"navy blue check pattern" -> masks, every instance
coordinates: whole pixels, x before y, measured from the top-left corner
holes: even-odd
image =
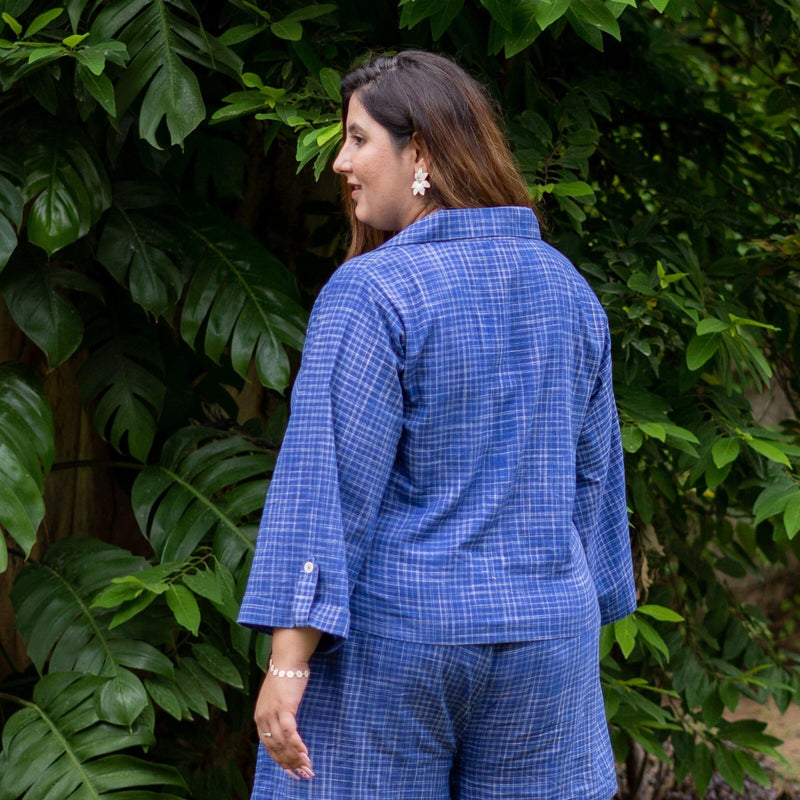
[[[608,800],[618,791],[599,678],[597,627],[578,638],[508,644],[443,646],[397,641],[353,630],[345,645],[329,654],[315,654],[311,661],[311,677],[296,718],[316,775],[311,781],[293,781],[261,746],[251,800]]]
[[[613,393],[608,320],[593,292],[569,261],[542,240],[532,211],[514,207],[438,211],[409,226],[384,245],[341,266],[322,291],[312,312],[300,371],[293,390],[291,418],[268,495],[239,622],[255,628],[312,626],[342,640],[352,628],[405,641],[448,645],[530,641],[579,636],[597,623],[617,620],[635,609],[621,441]]]

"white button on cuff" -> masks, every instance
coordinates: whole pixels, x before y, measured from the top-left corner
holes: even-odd
[[[314,570],[314,566],[313,562],[309,561],[308,561],[304,564],[303,568],[304,572],[308,574],[312,573]]]

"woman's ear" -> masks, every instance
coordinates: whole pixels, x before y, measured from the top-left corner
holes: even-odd
[[[426,162],[427,164],[428,148],[422,136],[418,132],[414,132],[408,145],[413,148],[413,152],[415,164],[427,171]]]

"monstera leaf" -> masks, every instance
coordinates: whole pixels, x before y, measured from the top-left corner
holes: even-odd
[[[80,369],[78,376],[83,402],[87,405],[96,400],[94,423],[99,432],[120,452],[128,452],[140,461],[146,461],[152,445],[156,429],[156,419],[161,411],[165,393],[161,355],[152,326],[145,326],[140,334],[118,329],[110,325],[97,327],[107,338],[100,342]]]
[[[146,215],[135,211],[115,207],[109,214],[98,245],[97,258],[121,285],[128,288],[134,301],[147,311],[159,316],[175,303],[184,288],[185,280],[180,269],[168,251],[169,245],[173,239],[162,226]]]
[[[22,224],[24,201],[21,188],[6,177],[0,174],[0,271],[5,266],[17,245],[17,231]]]
[[[216,557],[234,572],[244,556],[253,549],[254,536],[253,521],[262,508],[267,486],[267,477],[274,466],[274,455],[241,438],[222,431],[200,427],[189,427],[179,431],[165,444],[160,465],[147,467],[137,478],[132,491],[133,506],[139,524],[162,562],[185,561],[202,542],[212,542]]]
[[[286,268],[251,235],[224,218],[206,214],[193,216],[187,222],[187,257],[193,261],[192,278],[184,304],[181,320],[181,335],[193,347],[202,335],[205,354],[217,361],[228,348],[233,368],[243,377],[247,376],[250,361],[254,357],[258,376],[263,385],[281,391],[287,386],[290,375],[289,361],[282,344],[302,349],[307,315],[300,305],[294,280]]]
[[[30,564],[20,573],[10,594],[16,611],[17,627],[26,645],[28,654],[39,672],[79,672],[106,678],[94,694],[98,718],[113,724],[131,726],[150,706],[143,682],[131,670],[139,670],[169,679],[173,678],[173,666],[169,659],[145,640],[133,637],[125,625],[110,629],[111,611],[90,606],[93,596],[115,578],[137,573],[148,566],[144,559],[96,539],[72,538],[59,541],[49,548],[42,564]]]
[[[125,44],[131,60],[116,87],[117,113],[122,115],[136,97],[144,91],[139,118],[140,135],[158,149],[157,131],[162,121],[166,122],[171,145],[181,145],[185,139],[205,118],[205,107],[197,77],[184,62],[183,57],[228,73],[237,78],[241,69],[241,59],[202,28],[199,15],[190,0],[117,0],[106,5],[93,21],[91,28],[92,39],[99,41],[115,39]],[[195,18],[199,24],[192,24],[185,19],[187,13]]]
[[[173,767],[154,763],[120,752],[136,746],[147,746],[154,742],[152,712],[128,726],[107,724],[98,714],[95,699],[107,679],[74,672],[53,673],[41,679],[34,690],[32,701],[16,699],[24,708],[9,718],[4,725],[0,758],[0,800],[41,800],[61,798],[93,798],[97,800],[180,800],[176,795],[153,791],[152,786],[186,787],[183,779]]]
[[[54,427],[49,402],[40,387],[19,368],[4,364],[0,368],[0,531],[6,530],[28,556],[36,539],[36,533],[45,513],[43,498],[44,480],[54,460]],[[4,537],[0,532],[0,572],[6,569],[8,556]]]
[[[24,245],[17,249],[2,276],[2,291],[12,317],[26,335],[45,352],[50,367],[54,369],[68,359],[76,350],[82,341],[84,330],[83,320],[77,308],[65,294],[68,290],[101,296],[97,283],[75,270],[49,264],[40,248]]]
[[[24,153],[25,199],[30,205],[27,221],[28,240],[45,250],[48,255],[84,236],[111,203],[110,185],[104,168],[89,144],[82,137],[67,130],[54,137],[35,131],[31,136],[33,143]]]

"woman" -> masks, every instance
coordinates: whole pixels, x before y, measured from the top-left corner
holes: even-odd
[[[411,50],[358,67],[342,79],[344,141],[333,167],[346,183],[353,232],[349,258],[324,287],[313,309],[286,436],[269,491],[240,622],[273,635],[271,661],[256,704],[255,719],[261,743],[253,798],[315,797],[324,800],[524,800],[608,800],[617,788],[598,676],[598,629],[635,609],[619,430],[613,396],[607,320],[592,291],[565,258],[542,242],[526,190],[482,89],[448,58]]]

